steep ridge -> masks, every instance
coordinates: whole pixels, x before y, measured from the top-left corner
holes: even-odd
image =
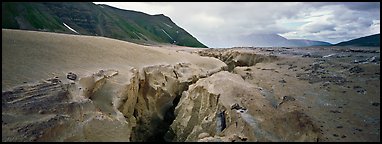
[[[379,47],[380,45],[380,34],[373,34],[375,35],[371,35],[354,39],[347,41],[345,41],[335,44],[335,46],[364,46],[375,47]]]
[[[102,36],[142,44],[146,44],[150,45],[155,44],[170,44],[193,47],[206,47],[189,33],[177,25],[168,17],[162,14],[158,15],[150,15],[140,12],[120,9],[106,5],[99,5],[89,2],[4,2],[2,5],[2,28],[13,29],[17,29],[54,32],[96,36]]]

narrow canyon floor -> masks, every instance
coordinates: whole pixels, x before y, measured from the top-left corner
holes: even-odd
[[[217,142],[250,141],[332,141],[336,142],[349,141],[380,141],[380,48],[352,47],[256,48],[200,49],[164,45],[160,46],[144,46],[107,38],[3,29],[2,52],[2,141],[201,141]]]

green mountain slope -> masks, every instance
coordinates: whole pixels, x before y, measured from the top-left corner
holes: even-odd
[[[334,45],[337,46],[365,46],[376,47],[380,46],[380,34],[376,34],[372,35],[351,40],[349,41],[341,42],[337,44]]]
[[[82,35],[95,35],[118,39],[143,44],[149,44],[168,43],[182,46],[199,47],[206,47],[190,34],[183,29],[179,27],[167,17],[163,15],[150,15],[140,12],[120,9],[105,5],[99,5],[89,2],[6,2],[2,2],[2,28],[32,30],[74,34],[78,33]],[[74,32],[62,24],[64,23],[76,31]]]

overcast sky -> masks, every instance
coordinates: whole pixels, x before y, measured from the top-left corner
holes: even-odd
[[[304,39],[317,40],[329,42],[334,44],[339,42],[373,34],[380,33],[380,2],[328,2],[324,3],[320,2],[94,2],[97,4],[105,4],[122,9],[140,11],[151,15],[158,14],[163,14],[171,18],[173,22],[184,29],[195,37],[201,42],[209,47],[230,47],[221,44],[239,36],[260,33],[271,33],[278,34],[289,39]]]

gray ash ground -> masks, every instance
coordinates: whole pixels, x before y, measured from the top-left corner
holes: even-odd
[[[275,109],[286,113],[295,111],[295,117],[285,117],[285,121],[292,118],[299,119],[303,123],[297,123],[300,129],[311,124],[318,128],[320,133],[316,141],[323,142],[329,141],[340,142],[344,141],[375,142],[380,142],[380,48],[362,47],[316,47],[294,48],[279,47],[281,48],[242,48],[220,49],[206,49],[195,52],[202,56],[216,57],[228,65],[228,71],[240,75],[247,83],[257,86],[262,96],[270,102]],[[9,91],[2,91],[2,141],[60,141],[57,137],[69,135],[67,141],[75,141],[88,135],[92,138],[108,141],[117,139],[121,141],[125,141],[127,127],[118,122],[104,120],[107,125],[100,123],[97,118],[105,117],[102,113],[103,109],[96,108],[97,101],[88,100],[74,103],[69,100],[71,96],[67,89],[72,88],[70,84],[64,84],[56,77],[37,84],[26,84]],[[247,106],[234,105],[230,107],[239,111],[248,123],[255,123],[256,113],[264,109],[253,110],[257,107],[249,102],[253,97],[243,97],[240,102]],[[287,135],[289,131],[277,131],[271,135]],[[283,126],[278,123],[269,123],[265,127]],[[71,73],[67,78],[71,80],[78,78]],[[119,134],[111,138],[109,134]],[[84,127],[80,132],[77,127]],[[275,114],[267,113],[267,115],[273,116]],[[256,129],[258,133],[265,133]],[[87,127],[84,123],[89,123]]]
[[[210,49],[197,52],[203,56],[211,56],[228,61],[219,55],[228,51],[237,51],[255,53],[259,55],[273,57],[279,57],[272,61],[266,61],[255,63],[251,65],[241,65],[234,68],[233,72],[239,74],[246,81],[257,86],[261,87],[265,97],[270,100],[277,109],[288,111],[294,109],[299,109],[308,115],[320,129],[320,135],[318,141],[334,141],[338,142],[347,141],[380,141],[380,47],[307,47],[301,48],[279,47],[273,48],[239,47],[241,48],[219,49]],[[295,101],[288,101],[284,100],[285,96]],[[207,53],[215,53],[214,55],[208,54]]]

